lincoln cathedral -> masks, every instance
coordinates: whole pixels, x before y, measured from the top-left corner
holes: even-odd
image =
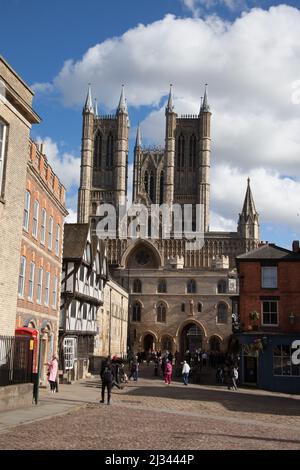
[[[129,292],[129,346],[135,352],[155,349],[184,352],[188,349],[192,351],[198,348],[215,351],[225,351],[232,331],[232,321],[234,306],[231,299],[236,292],[235,257],[257,247],[259,243],[259,219],[248,179],[245,198],[238,220],[237,232],[218,232],[210,230],[210,167],[214,157],[211,153],[211,133],[212,117],[206,88],[198,115],[179,115],[173,104],[173,94],[171,86],[165,113],[165,148],[142,148],[142,129],[138,126],[134,151],[133,188],[133,203],[141,203],[148,207],[152,204],[182,205],[189,204],[200,204],[203,209],[204,246],[196,250],[188,250],[185,238],[134,238],[129,237],[107,240],[106,247],[112,277]],[[93,228],[97,223],[97,207],[103,203],[111,203],[117,208],[127,199],[128,165],[128,136],[130,123],[123,86],[116,113],[112,115],[98,115],[97,102],[93,103],[90,87],[83,111],[81,174],[78,202],[78,223],[90,223]]]

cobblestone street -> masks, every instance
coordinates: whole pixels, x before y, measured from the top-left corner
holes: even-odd
[[[241,389],[236,392],[227,389],[223,386],[190,385],[186,388],[179,382],[174,382],[169,386],[165,385],[161,379],[152,378],[153,367],[142,366],[142,376],[137,383],[131,382],[121,391],[113,389],[112,405],[100,404],[100,386],[97,379],[90,379],[76,384],[60,386],[60,394],[53,396],[44,390],[41,394],[40,410],[47,407],[55,409],[49,419],[41,419],[19,426],[0,429],[0,449],[7,449],[135,449],[164,450],[179,449],[300,449],[300,396],[278,394],[255,390]],[[2,421],[0,413],[0,426]]]

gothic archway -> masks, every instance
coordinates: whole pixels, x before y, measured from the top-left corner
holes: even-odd
[[[202,349],[204,341],[203,340],[204,334],[201,328],[195,323],[189,323],[184,326],[181,332],[180,339],[180,352],[182,357],[188,349],[192,354],[198,349]]]
[[[144,336],[143,343],[143,349],[146,353],[147,352],[154,350],[155,340],[154,336],[151,334],[147,334]]]

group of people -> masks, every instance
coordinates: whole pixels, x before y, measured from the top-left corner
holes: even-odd
[[[235,363],[235,365],[228,365],[226,364],[223,366],[218,367],[216,374],[216,382],[219,384],[227,384],[228,389],[238,390],[237,389],[237,384],[239,375],[238,371],[238,367]]]
[[[171,384],[174,370],[174,366],[180,371],[184,385],[188,385],[190,376],[196,367],[205,367],[209,364],[215,366],[221,358],[225,362],[217,367],[216,378],[217,383],[226,384],[229,389],[237,390],[238,374],[238,367],[229,356],[212,354],[198,349],[192,356],[189,351],[186,351],[183,362],[180,361],[179,353],[177,351],[174,355],[168,351],[162,353],[159,351],[151,352],[151,355],[144,354],[144,356],[148,366],[151,360],[154,362],[154,375],[159,377],[159,369],[161,371],[164,382],[167,386]],[[107,388],[107,404],[111,403],[111,391],[114,386],[122,389],[121,382],[127,382],[131,380],[137,381],[139,374],[139,368],[142,361],[142,353],[129,356],[129,371],[128,376],[125,372],[124,363],[115,360],[109,356],[103,361],[100,374],[102,382],[102,397],[100,402],[104,404],[105,391]]]

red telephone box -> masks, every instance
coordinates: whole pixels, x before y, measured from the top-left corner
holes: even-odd
[[[33,373],[37,373],[38,369],[38,342],[39,334],[38,330],[26,327],[20,327],[15,330],[15,335],[18,336],[23,336],[30,337],[30,350],[31,350],[33,354],[32,371]]]

